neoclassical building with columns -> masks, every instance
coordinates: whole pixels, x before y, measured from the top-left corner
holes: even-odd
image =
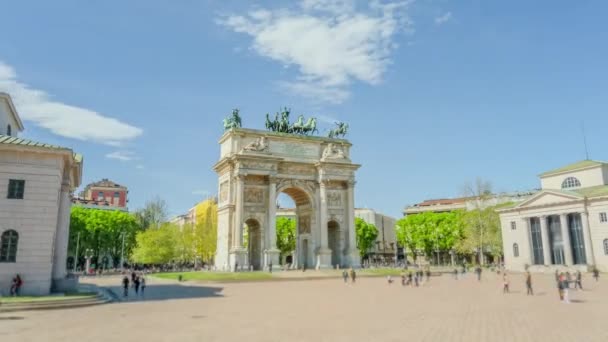
[[[83,160],[81,155],[74,153],[71,149],[21,138],[17,135],[24,129],[23,125],[9,95],[0,91],[0,295],[8,295],[12,279],[18,273],[23,281],[22,295],[47,295],[51,290],[60,292],[71,289],[78,283],[76,278],[67,277],[67,260],[71,199],[72,191],[79,186],[81,181]]]
[[[531,271],[552,271],[567,268],[586,270],[596,267],[601,271],[608,271],[608,163],[590,160],[585,160],[540,174],[541,190],[527,200],[499,210],[503,238],[505,265],[508,270],[524,271],[528,266]]]
[[[279,253],[276,242],[276,224],[277,194],[284,193],[289,195],[296,204],[296,250],[293,262],[295,267],[318,268],[360,266],[359,253],[356,246],[354,219],[354,198],[355,172],[360,166],[351,162],[349,155],[351,145],[347,140],[277,133],[272,132],[238,128],[227,131],[220,139],[220,159],[214,167],[219,179],[217,248],[214,266],[219,270],[232,270],[239,268],[267,269],[270,265],[279,266]]]

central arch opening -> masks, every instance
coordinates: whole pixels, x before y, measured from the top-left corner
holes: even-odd
[[[331,257],[331,263],[333,267],[340,264],[340,259],[339,255],[340,247],[339,249],[340,239],[340,228],[339,224],[334,220],[329,221],[327,226],[328,232],[328,248],[330,248],[332,252]]]
[[[249,265],[255,270],[260,270],[262,267],[262,240],[260,226],[259,222],[255,219],[248,219],[245,223],[244,238],[245,236],[244,243],[247,249],[248,253],[247,257],[249,261]]]
[[[277,199],[277,246],[281,252],[280,260],[283,265],[296,269],[309,268],[314,266],[314,254],[313,225],[315,221],[313,206],[311,199],[305,191],[296,187],[290,187],[282,189],[277,189],[278,194]]]

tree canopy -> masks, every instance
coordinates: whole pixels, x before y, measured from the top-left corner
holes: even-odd
[[[109,210],[92,209],[74,206],[71,210],[70,232],[69,245],[69,253],[75,256],[77,244],[78,246],[78,259],[84,256],[86,250],[89,249],[93,251],[93,257],[96,258],[102,255],[109,254],[112,258],[114,262],[114,267],[118,267],[120,260],[122,249],[123,235],[124,233],[124,247],[125,257],[129,254],[135,243],[135,238],[136,232],[140,230],[138,223],[134,216],[126,212]]]
[[[397,221],[397,241],[408,250],[414,252],[421,252],[427,255],[431,255],[433,251],[448,251],[454,248],[463,237],[463,211],[443,212],[445,213],[426,212],[413,215],[409,215]]]
[[[356,238],[357,246],[362,257],[366,255],[368,251],[372,248],[375,241],[378,235],[378,230],[375,225],[367,223],[362,218],[355,218],[355,222]]]
[[[295,249],[296,245],[296,223],[293,219],[285,217],[277,217],[276,222],[276,241],[277,247],[280,251],[282,256],[288,254]]]

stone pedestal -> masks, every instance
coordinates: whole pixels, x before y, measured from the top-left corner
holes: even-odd
[[[272,269],[275,270],[281,269],[280,268],[279,260],[280,252],[278,249],[270,249],[264,251],[264,263],[263,267],[264,269],[268,269],[270,265],[271,263],[272,265]]]
[[[359,250],[355,248],[354,248],[347,250],[347,260],[348,260],[351,267],[356,268],[360,268],[361,266]]]
[[[320,248],[317,252],[316,269],[323,269],[332,268],[331,261],[332,254],[332,250],[327,248]]]
[[[230,272],[234,272],[235,270],[235,265],[238,264],[238,270],[239,272],[242,268],[244,270],[247,265],[246,266],[247,258],[247,250],[244,248],[235,248],[230,251]]]

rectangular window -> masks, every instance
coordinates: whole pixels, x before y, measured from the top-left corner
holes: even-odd
[[[114,192],[114,197],[116,198],[120,197],[120,196],[119,192]]]
[[[511,228],[512,230],[516,230],[516,223],[515,221],[511,221]]]
[[[103,191],[99,191],[98,194],[98,199],[102,199],[104,198],[104,194]]]
[[[600,222],[603,223],[604,223],[608,222],[608,217],[606,213],[607,212],[602,212],[599,214],[600,218]]]
[[[10,179],[9,181],[7,198],[12,199],[23,199],[24,195],[25,180],[18,180]]]

